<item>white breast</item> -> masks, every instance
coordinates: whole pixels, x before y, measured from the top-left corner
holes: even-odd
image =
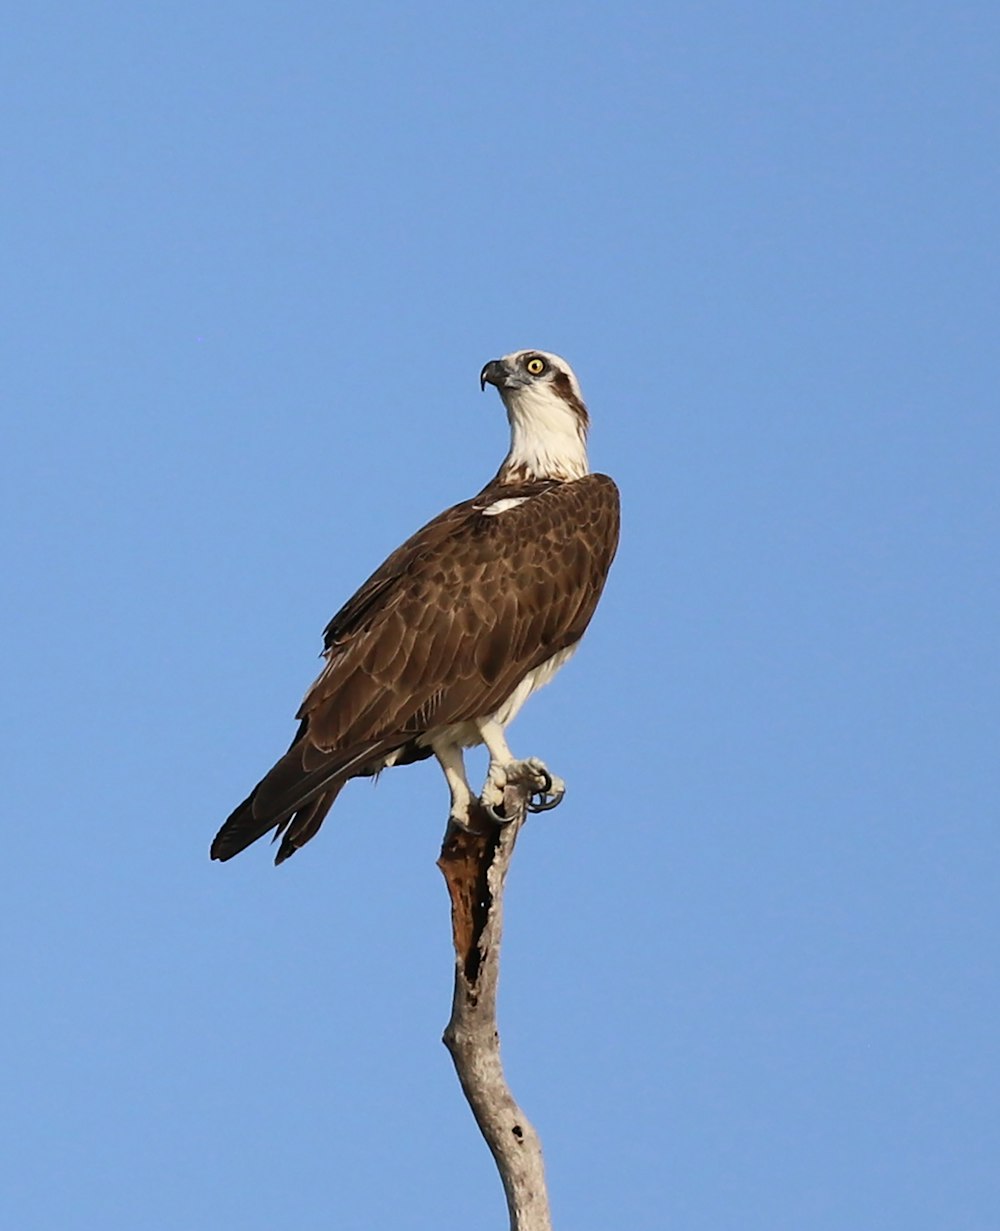
[[[511,722],[532,693],[551,681],[560,668],[572,657],[577,647],[577,643],[560,651],[525,676],[505,702],[501,705],[492,717],[504,727]]]
[[[492,715],[482,715],[505,726],[510,723],[533,692],[550,682],[557,672],[575,654],[578,643],[560,651],[525,676],[510,695]],[[470,747],[482,743],[482,736],[475,722],[468,722],[439,727],[427,732],[418,738],[417,743],[422,746],[427,746],[437,741],[455,743],[465,747]]]

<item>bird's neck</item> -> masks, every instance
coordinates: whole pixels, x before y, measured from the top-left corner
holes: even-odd
[[[550,479],[565,480],[578,479],[589,473],[585,423],[563,403],[555,399],[540,398],[522,399],[510,401],[507,407],[511,430],[510,449],[497,475],[499,482],[508,483]]]

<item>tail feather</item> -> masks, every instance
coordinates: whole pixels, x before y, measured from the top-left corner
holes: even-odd
[[[281,826],[275,836],[275,840],[284,832],[275,859],[276,866],[282,863],[313,837],[318,831],[344,783],[340,782],[331,789],[316,797],[311,803],[294,814],[288,821],[287,826]]]
[[[254,816],[253,805],[257,788],[232,812],[217,833],[211,845],[210,856],[213,860],[226,861],[239,853],[272,829],[289,819],[289,816],[268,816],[263,818]]]
[[[303,744],[295,743],[263,778],[254,792],[253,814],[275,816],[289,814],[301,808],[337,779],[344,780],[365,772],[365,765],[392,746],[390,741],[372,741],[359,747],[331,752],[318,764],[307,770],[303,766],[304,752]],[[306,745],[304,749],[316,753],[313,745]]]
[[[226,820],[215,837],[210,849],[211,859],[227,861],[273,829],[276,837],[285,833],[275,863],[281,863],[315,834],[346,781],[352,777],[377,771],[380,756],[392,747],[392,741],[377,741],[358,748],[329,754],[321,764],[308,771],[303,768],[303,749],[298,736],[288,751]]]

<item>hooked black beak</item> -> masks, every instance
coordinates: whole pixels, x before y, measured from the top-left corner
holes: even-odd
[[[482,369],[480,375],[481,390],[485,389],[486,382],[492,384],[498,388],[504,387],[507,382],[508,372],[502,360],[490,360]]]

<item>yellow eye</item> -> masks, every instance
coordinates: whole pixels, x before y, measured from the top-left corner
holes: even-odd
[[[545,370],[545,363],[541,358],[536,356],[528,360],[526,364],[526,369],[529,374],[537,376]]]

